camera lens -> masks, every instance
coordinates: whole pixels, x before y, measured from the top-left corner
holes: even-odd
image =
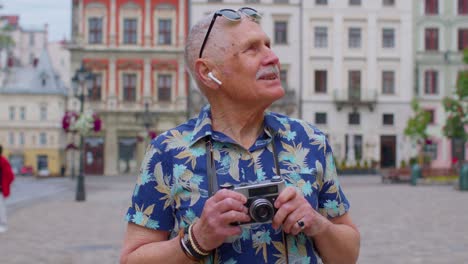
[[[266,199],[262,198],[256,200],[251,203],[249,211],[250,215],[255,222],[266,222],[272,220],[274,213],[274,208],[270,201]]]

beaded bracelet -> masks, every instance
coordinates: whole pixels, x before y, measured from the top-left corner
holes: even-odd
[[[179,239],[180,246],[185,255],[191,260],[195,262],[198,262],[201,258],[202,260],[203,256],[198,256],[200,257],[195,256],[193,252],[193,249],[191,250],[186,236],[185,233],[184,228],[181,228],[178,235]]]
[[[193,225],[190,225],[188,230],[189,234],[190,243],[191,242],[193,247],[200,255],[207,256],[210,254],[210,251],[208,251],[202,248],[198,242],[193,234]]]

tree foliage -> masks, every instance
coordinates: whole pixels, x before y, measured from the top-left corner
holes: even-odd
[[[412,99],[411,106],[414,112],[414,116],[408,119],[406,129],[405,127],[404,133],[411,138],[411,140],[418,144],[422,145],[428,137],[427,130],[428,125],[430,122],[430,115],[427,111],[420,107],[419,103],[417,99]]]
[[[468,71],[464,71],[459,73],[456,89],[454,94],[443,99],[443,106],[447,115],[446,122],[443,128],[443,134],[447,137],[451,139],[456,138],[467,140],[468,136],[465,128],[468,124]],[[465,64],[468,64],[468,50],[464,50],[464,59]]]

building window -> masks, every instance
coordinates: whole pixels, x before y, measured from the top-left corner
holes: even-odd
[[[314,30],[314,44],[315,48],[327,48],[328,44],[328,36],[327,27],[315,27]]]
[[[278,44],[287,44],[287,22],[283,21],[276,21],[274,24],[274,35],[275,43]]]
[[[135,74],[123,74],[123,101],[130,102],[134,102],[136,101],[136,97],[137,75]]]
[[[425,31],[425,50],[428,51],[437,51],[438,49],[438,44],[439,40],[438,35],[438,29],[436,28],[426,28]]]
[[[46,155],[37,155],[37,170],[39,171],[44,170],[48,170],[48,156]]]
[[[349,0],[349,5],[352,6],[360,6],[361,4],[361,0]]]
[[[315,4],[318,5],[327,5],[328,3],[328,1],[326,0],[315,0]]]
[[[461,51],[468,47],[468,30],[467,28],[463,28],[458,30],[458,50]]]
[[[395,4],[395,0],[383,0],[383,6],[394,6]]]
[[[25,107],[21,107],[20,110],[20,120],[25,120],[26,118],[26,109]]]
[[[383,114],[383,125],[394,125],[394,115],[392,114]]]
[[[102,82],[102,74],[98,73],[95,73],[94,76],[90,93],[88,94],[88,98],[92,101],[99,101],[101,100]]]
[[[383,71],[382,74],[382,93],[385,94],[394,94],[395,92],[395,76],[394,71]]]
[[[361,48],[361,29],[359,28],[349,28],[348,37],[348,44],[349,48]]]
[[[103,27],[102,22],[102,18],[99,18],[93,17],[88,19],[89,31],[89,36],[88,40],[90,44],[101,44],[102,42],[102,38],[103,32],[102,34]]]
[[[45,106],[40,106],[40,120],[43,121],[47,120],[47,107]]]
[[[435,110],[431,109],[428,109],[424,110],[428,113],[429,119],[429,123],[431,124],[435,124]]]
[[[288,4],[289,2],[289,0],[274,0],[274,3],[277,4]]]
[[[325,70],[316,70],[315,73],[315,92],[318,93],[327,93],[327,71]]]
[[[348,96],[350,101],[358,101],[360,100],[361,82],[361,71],[355,70],[351,70],[353,71],[349,71],[348,75],[348,92],[349,92]]]
[[[394,48],[395,46],[395,33],[394,29],[390,28],[384,28],[382,32],[382,44],[383,48]]]
[[[8,136],[9,140],[8,138],[9,144],[10,146],[14,146],[15,144],[15,137],[13,132],[9,132],[9,138]]]
[[[322,112],[319,112],[315,113],[315,124],[327,124],[327,113]]]
[[[425,154],[431,158],[431,160],[437,160],[438,144],[434,142],[429,143],[431,144],[425,144],[424,146],[424,150]]]
[[[41,132],[39,136],[39,144],[42,145],[46,145],[47,143],[47,134],[45,132]]]
[[[356,112],[352,112],[354,113],[349,113],[348,118],[348,124],[351,125],[359,125],[360,123],[360,114]]]
[[[158,35],[158,44],[165,45],[169,45],[171,44],[172,28],[172,20],[170,19],[159,19],[159,23],[158,30],[159,30]]]
[[[245,3],[253,4],[258,3],[261,1],[259,0],[245,0]]]
[[[20,132],[19,137],[19,145],[23,146],[25,143],[25,139],[24,132]]]
[[[458,0],[458,14],[463,15],[467,15],[468,13],[468,0]]]
[[[428,15],[437,15],[438,13],[438,0],[425,0],[425,14]]]
[[[438,94],[438,72],[434,70],[427,70],[429,71],[425,71],[424,82],[424,88],[425,94],[432,95],[434,95]]]
[[[15,118],[15,108],[14,106],[10,106],[9,109],[9,120],[14,120]]]
[[[285,69],[281,69],[280,72],[280,78],[282,86],[286,91],[288,88],[288,71]]]
[[[124,20],[124,44],[136,44],[137,42],[137,19],[135,18],[127,18],[125,19]]]
[[[362,146],[363,144],[362,135],[354,135],[354,147],[355,159],[358,161],[362,159]]]
[[[171,100],[172,80],[172,75],[168,74],[159,74],[158,77],[158,101],[166,101],[166,102]]]

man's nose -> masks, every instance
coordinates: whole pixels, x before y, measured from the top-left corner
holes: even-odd
[[[277,55],[274,53],[272,49],[268,48],[267,50],[266,48],[266,54],[264,59],[263,62],[264,65],[278,64],[279,63],[279,59]]]

